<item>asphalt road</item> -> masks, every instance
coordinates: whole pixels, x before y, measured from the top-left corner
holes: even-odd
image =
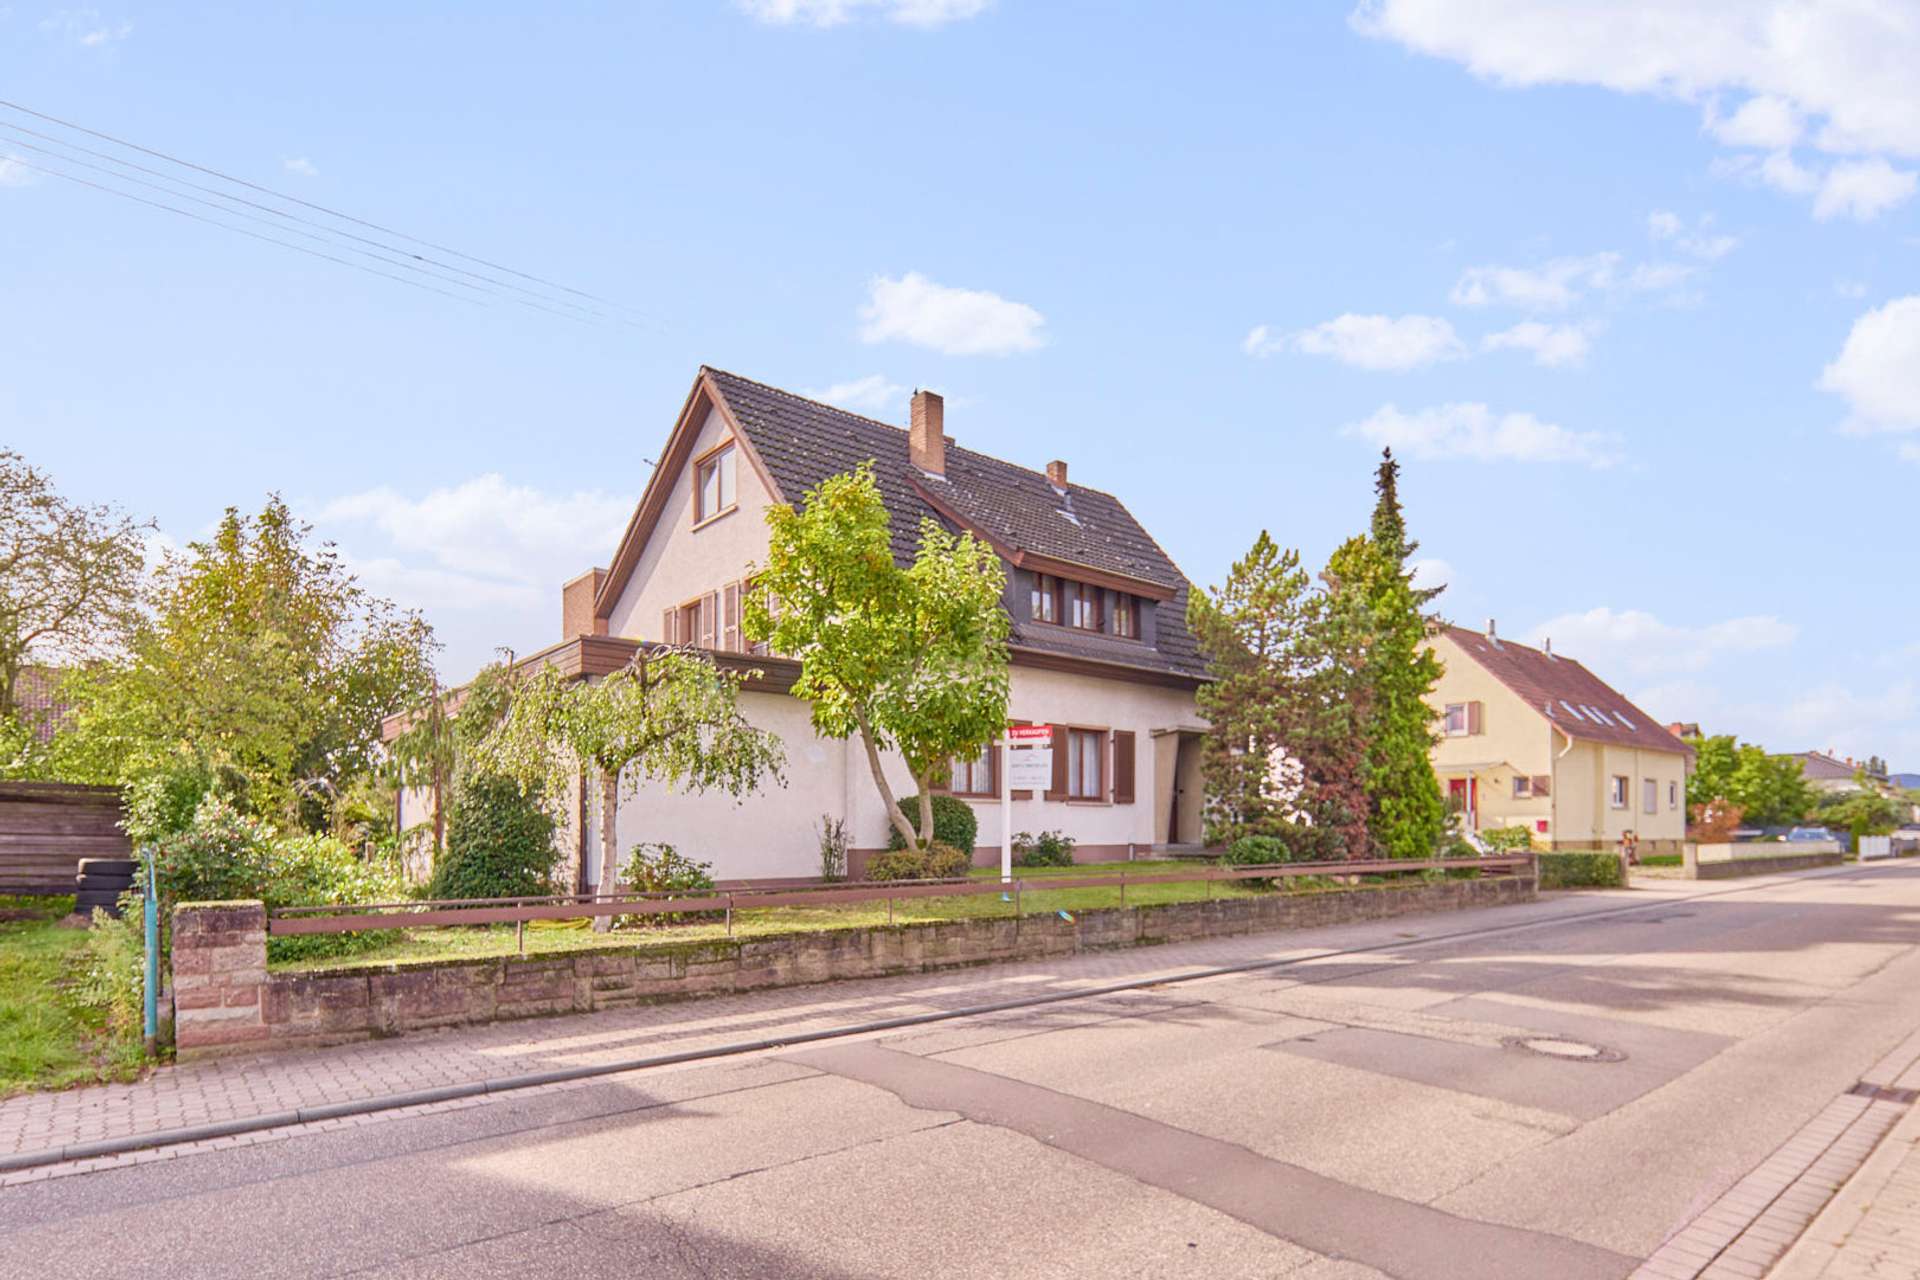
[[[0,1276],[303,1276],[594,1277],[1141,1276],[1567,1280],[1625,1276],[1675,1228],[1769,1154],[1920,1024],[1920,866],[1884,866],[1748,887],[1720,884],[1638,909],[1021,1011],[621,1077],[568,1092],[503,1098],[472,1109],[26,1185],[0,1192]]]

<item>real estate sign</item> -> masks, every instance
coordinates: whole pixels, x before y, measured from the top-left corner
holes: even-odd
[[[1050,724],[1010,726],[1002,743],[1004,763],[1001,782],[1002,820],[1002,882],[1011,880],[1012,793],[1016,790],[1043,791],[1052,785],[1053,752],[1052,745],[1053,728]]]

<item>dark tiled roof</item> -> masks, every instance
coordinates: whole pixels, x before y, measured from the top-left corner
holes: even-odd
[[[1016,625],[1011,642],[1017,647],[1196,676],[1205,670],[1186,622],[1187,581],[1170,559],[1114,496],[1075,484],[1064,500],[1042,473],[954,445],[946,449],[946,480],[926,477],[910,464],[907,430],[709,367],[710,377],[786,499],[795,502],[820,482],[869,460],[891,517],[893,554],[904,563],[914,555],[923,517],[951,527],[914,487],[922,484],[978,533],[1011,550],[1063,560],[1157,584],[1175,593],[1155,607],[1158,643],[1152,650],[1138,643],[1041,624]]]
[[[13,696],[17,714],[22,724],[30,729],[39,741],[46,742],[64,725],[71,711],[70,704],[60,691],[60,681],[66,673],[56,668],[27,664],[19,670],[14,685]]]
[[[1850,780],[1854,777],[1857,767],[1821,751],[1808,751],[1791,757],[1800,759],[1804,777],[1810,780]]]
[[[1555,726],[1574,738],[1631,747],[1692,755],[1692,748],[1575,660],[1449,625],[1443,632],[1515,694],[1551,718]]]

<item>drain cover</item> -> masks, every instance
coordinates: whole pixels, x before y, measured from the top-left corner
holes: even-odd
[[[1615,1050],[1563,1037],[1549,1036],[1516,1037],[1507,1037],[1503,1042],[1507,1047],[1566,1061],[1591,1062],[1621,1062],[1625,1055]]]

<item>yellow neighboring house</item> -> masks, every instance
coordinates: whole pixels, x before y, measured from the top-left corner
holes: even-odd
[[[1533,832],[1536,847],[1565,850],[1615,848],[1627,831],[1637,834],[1642,852],[1678,852],[1686,832],[1686,779],[1692,764],[1693,750],[1574,659],[1499,638],[1490,621],[1487,634],[1444,626],[1430,643],[1445,669],[1430,697],[1441,732],[1431,756],[1444,793],[1472,831],[1523,824]]]

